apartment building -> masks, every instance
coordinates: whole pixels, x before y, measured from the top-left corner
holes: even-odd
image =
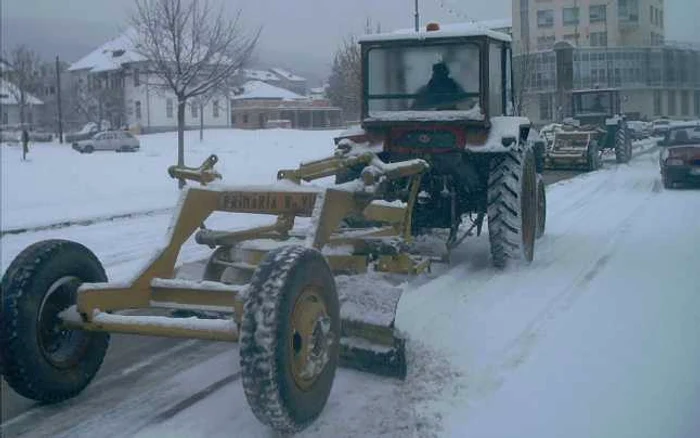
[[[513,0],[513,34],[516,40],[516,50],[521,53],[551,50],[554,43],[558,41],[567,41],[578,47],[658,46],[664,43],[664,0]]]
[[[621,110],[631,118],[652,119],[662,116],[682,119],[700,116],[700,45],[682,44],[666,41],[665,34],[664,0],[513,0],[513,34],[516,57],[514,64],[516,71],[516,82],[524,89],[521,111],[537,123],[544,124],[566,116],[555,102],[556,70],[555,55],[552,48],[556,42],[567,41],[575,47],[573,57],[574,89],[589,89],[599,87],[616,88],[621,91]]]

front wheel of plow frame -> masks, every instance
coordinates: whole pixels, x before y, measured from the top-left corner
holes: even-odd
[[[78,286],[84,282],[96,283],[107,282],[107,277],[103,267],[95,255],[83,245],[65,240],[48,240],[33,244],[20,253],[12,262],[2,279],[2,305],[0,319],[0,355],[2,359],[2,371],[9,385],[19,394],[28,398],[46,403],[60,402],[78,395],[92,380],[100,368],[109,345],[109,334],[60,328],[59,313],[75,303]]]
[[[502,154],[493,158],[489,178],[487,211],[489,236],[493,265],[498,268],[503,268],[507,266],[510,260],[520,260],[530,263],[534,257],[534,249],[538,226],[537,201],[537,178],[534,155],[531,148],[520,148],[510,152]]]
[[[332,387],[339,358],[340,326],[340,307],[333,276],[325,258],[316,250],[299,246],[286,246],[269,252],[257,269],[248,289],[241,326],[240,349],[243,387],[249,404],[256,417],[263,423],[282,433],[294,433],[307,427],[318,417],[324,408]]]

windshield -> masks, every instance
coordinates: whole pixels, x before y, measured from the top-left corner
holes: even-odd
[[[682,128],[675,128],[668,131],[664,139],[665,145],[681,145],[700,144],[700,128],[696,127],[684,127]]]
[[[600,93],[595,93],[579,94],[574,96],[574,110],[576,114],[586,114],[597,113],[612,114],[613,112],[611,94],[602,92]]]
[[[442,45],[415,47],[387,47],[370,49],[368,56],[368,108],[370,117],[384,114],[388,112],[414,111],[455,110],[465,111],[475,109],[479,103],[480,79],[479,47],[473,44],[461,45]]]

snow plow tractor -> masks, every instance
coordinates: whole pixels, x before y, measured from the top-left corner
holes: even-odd
[[[554,139],[548,147],[545,158],[545,165],[547,169],[576,169],[581,168],[591,171],[597,170],[601,165],[603,152],[610,150],[614,151],[617,163],[627,163],[632,157],[632,137],[625,118],[620,115],[620,103],[619,90],[613,89],[596,89],[583,91],[573,91],[572,98],[573,121],[564,124],[554,131]]]
[[[41,241],[25,249],[14,260],[2,278],[2,314],[0,320],[0,351],[5,379],[20,395],[45,402],[58,402],[78,395],[91,381],[102,364],[111,332],[238,342],[243,390],[255,416],[278,432],[297,432],[312,423],[324,409],[338,365],[402,379],[406,376],[405,342],[393,325],[404,277],[428,272],[433,264],[449,261],[448,253],[464,240],[487,227],[493,265],[499,268],[533,261],[536,239],[544,234],[546,201],[542,176],[543,149],[535,147],[529,119],[509,115],[513,103],[510,37],[470,25],[442,31],[433,23],[423,32],[370,35],[361,40],[363,83],[362,125],[338,137],[332,156],[279,171],[275,182],[260,186],[227,186],[220,183],[213,155],[197,168],[169,167],[170,177],[201,183],[184,188],[163,245],[129,283],[110,283],[98,258],[81,243],[63,240]],[[277,219],[270,225],[239,231],[208,229],[204,223],[213,212],[267,214]],[[184,280],[174,268],[183,244],[193,236],[196,242],[212,249],[199,280]],[[208,318],[164,316],[155,312],[162,309],[210,312]],[[438,251],[424,249],[425,243],[441,237]],[[317,180],[336,177],[338,183],[320,184]]]

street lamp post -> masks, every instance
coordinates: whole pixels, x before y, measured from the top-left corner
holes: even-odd
[[[415,0],[414,9],[415,31],[418,32],[420,24],[419,23],[419,0]]]

